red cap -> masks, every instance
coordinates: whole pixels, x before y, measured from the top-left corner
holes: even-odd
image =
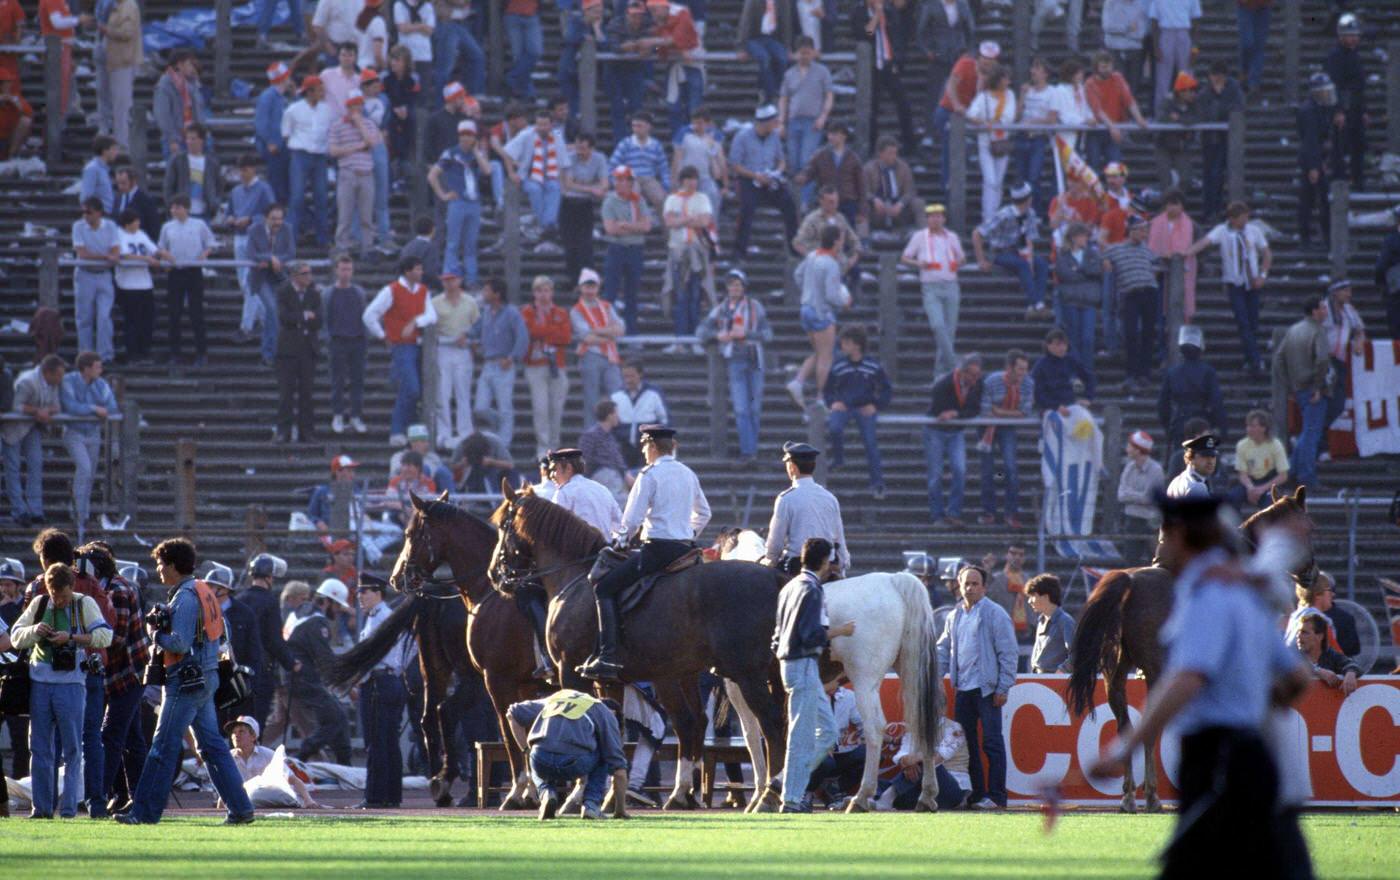
[[[334,457],[331,461],[330,468],[332,473],[334,474],[344,469],[357,467],[358,463],[350,456],[346,454],[342,454]]]
[[[304,93],[313,87],[323,85],[323,82],[318,75],[312,74],[307,76],[303,79],[299,88],[299,92]]]
[[[372,82],[376,82],[380,80],[380,76],[376,70],[372,68],[367,68],[361,72],[360,81],[362,84]]]
[[[353,551],[356,546],[354,541],[342,538],[331,543],[328,548],[328,552],[332,554],[348,551]]]
[[[283,83],[290,78],[292,72],[290,67],[283,62],[279,61],[271,64],[266,68],[266,75],[270,83],[275,85]]]

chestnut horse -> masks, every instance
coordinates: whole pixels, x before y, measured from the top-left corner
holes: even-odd
[[[1141,670],[1149,693],[1162,673],[1166,657],[1158,634],[1172,611],[1175,576],[1165,568],[1153,565],[1139,568],[1109,571],[1099,580],[1080,613],[1071,648],[1072,672],[1067,688],[1070,710],[1076,717],[1092,710],[1096,677],[1102,669],[1109,706],[1117,722],[1119,737],[1131,728],[1126,692],[1126,679],[1133,669]],[[1297,516],[1306,524],[1305,491],[1301,486],[1291,495],[1273,492],[1271,504],[1239,525],[1244,544],[1253,549],[1263,528]],[[1154,742],[1144,744],[1144,792],[1147,812],[1161,811],[1157,790]],[[1136,785],[1130,760],[1123,781],[1121,812],[1136,812]],[[1304,532],[1309,546],[1301,567],[1292,573],[1295,580],[1308,583],[1315,572],[1309,523]]]

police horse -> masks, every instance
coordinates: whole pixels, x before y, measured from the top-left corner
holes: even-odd
[[[1067,690],[1070,710],[1076,717],[1093,710],[1095,681],[1102,670],[1109,706],[1117,723],[1120,738],[1131,727],[1126,692],[1127,675],[1135,669],[1141,670],[1149,692],[1162,673],[1166,659],[1159,635],[1173,604],[1174,576],[1162,567],[1153,565],[1130,569],[1109,571],[1097,582],[1080,614],[1071,648],[1072,671]],[[1304,526],[1307,548],[1297,569],[1290,573],[1295,581],[1310,584],[1316,572],[1311,543],[1311,524],[1307,517],[1305,488],[1300,487],[1291,495],[1272,492],[1272,503],[1243,522],[1238,529],[1246,546],[1254,550],[1265,528],[1296,518]],[[1155,742],[1144,744],[1144,790],[1146,811],[1160,812],[1155,762]],[[1123,779],[1122,812],[1136,812],[1136,785],[1130,760]]]
[[[695,676],[710,666],[734,686],[728,690],[747,731],[757,725],[768,755],[753,754],[756,779],[770,777],[770,791],[758,796],[749,809],[764,812],[772,807],[781,763],[781,696],[775,688],[771,647],[777,592],[786,577],[763,565],[723,560],[681,571],[646,594],[622,620],[627,633],[622,652],[625,676],[654,681],[659,699],[671,715],[681,742],[676,788],[666,803],[670,808],[689,805],[693,762],[701,758],[705,723]],[[872,574],[825,585],[830,618],[857,621],[855,636],[835,639],[831,653],[852,683],[867,732],[867,755],[861,787],[847,807],[853,813],[871,809],[885,724],[878,693],[886,671],[895,667],[901,679],[906,723],[918,753],[930,755],[937,742],[941,690],[932,613],[923,584],[909,574]],[[501,530],[491,572],[499,590],[532,576],[543,581],[552,600],[548,628],[551,657],[566,671],[591,653],[597,633],[593,598],[585,577],[603,544],[600,534],[572,514],[524,489],[517,493],[504,486],[505,500],[492,519]],[[919,809],[936,810],[937,784],[933,773],[926,773]]]
[[[532,803],[524,755],[510,733],[504,714],[512,703],[540,695],[534,676],[533,630],[522,611],[491,588],[485,573],[495,539],[495,529],[488,523],[450,503],[446,492],[439,498],[426,501],[412,495],[413,506],[401,552],[389,577],[392,585],[410,596],[365,640],[338,658],[333,677],[335,683],[344,687],[369,672],[406,631],[413,630],[418,640],[426,694],[423,727],[433,774],[431,789],[438,807],[451,805],[450,789],[458,768],[454,737],[459,706],[446,695],[455,672],[463,683],[479,672],[494,709],[512,773],[512,788],[501,804],[501,810],[530,808]],[[451,571],[448,577],[433,577],[442,564]],[[490,767],[477,767],[478,774],[490,773]]]

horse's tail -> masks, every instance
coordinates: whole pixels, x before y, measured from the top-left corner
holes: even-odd
[[[366,675],[376,666],[403,634],[411,629],[427,601],[419,594],[414,594],[395,609],[373,632],[370,636],[336,657],[329,670],[328,683],[335,687],[345,688]]]
[[[1127,570],[1114,570],[1109,572],[1097,583],[1080,613],[1071,647],[1071,675],[1067,688],[1070,710],[1077,717],[1093,708],[1095,682],[1106,652],[1115,648],[1121,636],[1122,606],[1126,593],[1132,582],[1131,575]]]
[[[902,635],[896,667],[901,686],[905,727],[911,733],[911,749],[918,754],[931,755],[939,742],[939,726],[942,715],[942,682],[939,669],[933,613],[925,587],[916,577],[903,571],[890,575],[892,585],[900,597],[904,610]]]

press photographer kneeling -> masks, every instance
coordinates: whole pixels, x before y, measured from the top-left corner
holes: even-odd
[[[152,744],[129,812],[114,817],[123,824],[156,824],[162,816],[182,751],[184,730],[192,727],[201,757],[228,812],[224,824],[245,824],[253,822],[253,809],[242,784],[241,776],[218,726],[213,698],[218,685],[219,651],[225,628],[219,602],[211,588],[193,577],[197,559],[194,545],[185,539],[164,540],[152,553],[160,583],[172,588],[168,605],[157,605],[148,612],[145,620],[159,651],[152,659],[151,667],[163,671],[163,695]]]
[[[66,770],[59,812],[62,818],[75,818],[84,783],[79,767],[88,673],[101,674],[101,658],[94,652],[110,644],[113,634],[92,597],[74,594],[75,573],[69,565],[56,563],[48,567],[43,576],[45,593],[35,598],[16,621],[10,637],[15,648],[30,649],[30,742],[31,746],[32,818],[52,818],[55,798],[55,729],[61,746]]]

